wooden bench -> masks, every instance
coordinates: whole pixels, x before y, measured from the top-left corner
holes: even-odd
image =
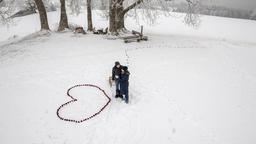
[[[125,43],[137,41],[138,42],[142,41],[140,40],[147,41],[148,39],[148,37],[147,36],[143,36],[143,26],[141,26],[141,32],[138,32],[134,30],[132,30],[132,34],[134,35],[130,36],[123,37]]]

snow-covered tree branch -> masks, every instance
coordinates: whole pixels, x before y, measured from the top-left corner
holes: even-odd
[[[191,26],[195,26],[195,27],[199,25],[200,24],[200,20],[199,16],[201,15],[199,15],[200,1],[198,0],[186,0],[188,5],[188,7],[185,18],[184,17],[184,22],[189,25]]]
[[[13,13],[15,9],[13,6],[14,0],[7,0],[9,1],[5,0],[0,0],[0,23],[6,25],[4,24],[9,24],[11,21],[11,16]]]
[[[116,33],[121,30],[125,29],[124,20],[126,14],[130,11],[134,9],[135,16],[136,18],[137,13],[136,9],[139,9],[140,13],[144,14],[145,18],[151,22],[152,23],[157,19],[157,15],[159,16],[160,13],[169,15],[171,13],[169,12],[173,10],[172,4],[172,0],[168,1],[169,0],[110,0],[109,13],[110,22],[109,23],[109,31],[112,33]],[[188,8],[186,11],[185,22],[186,24],[190,25],[195,26],[199,25],[200,21],[198,11],[199,13],[200,1],[201,0],[186,0]]]
[[[69,0],[69,4],[68,5],[71,10],[72,15],[73,14],[77,14],[76,15],[80,14],[82,8],[82,4],[83,5],[85,0]]]

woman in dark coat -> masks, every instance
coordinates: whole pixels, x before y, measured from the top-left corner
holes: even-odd
[[[130,74],[128,70],[128,67],[124,66],[123,68],[122,66],[122,70],[120,78],[120,88],[121,94],[123,97],[126,103],[130,102],[129,101],[128,86],[129,88],[129,76]]]

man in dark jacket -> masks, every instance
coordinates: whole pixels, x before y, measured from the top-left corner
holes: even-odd
[[[115,95],[116,98],[121,97],[120,92],[120,81],[121,71],[122,67],[118,61],[114,63],[116,64],[115,65],[112,70],[112,80],[115,81],[116,87],[116,97]]]
[[[130,74],[128,70],[128,67],[124,66],[122,69],[120,80],[120,84],[121,88],[120,87],[122,97],[124,97],[125,102],[128,103],[129,101],[128,89],[129,85],[129,76]]]

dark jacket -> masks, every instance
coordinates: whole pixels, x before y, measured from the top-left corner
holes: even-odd
[[[125,71],[124,75],[123,73],[122,75],[121,73],[120,80],[121,91],[128,91],[129,81],[129,75],[130,75],[129,71]]]
[[[119,67],[119,68],[115,66],[112,68],[112,80],[115,80],[117,75],[118,79],[119,77],[120,79],[121,73],[122,66]]]

